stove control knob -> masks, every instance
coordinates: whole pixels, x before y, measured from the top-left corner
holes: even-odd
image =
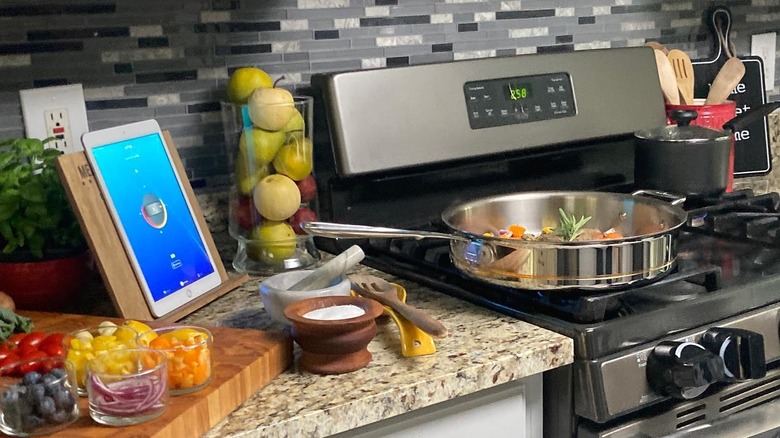
[[[712,353],[697,343],[664,341],[655,347],[648,358],[647,367],[647,376],[648,382],[653,390],[662,395],[683,399],[692,399],[701,395],[712,383],[724,379],[723,362],[720,357]]]
[[[763,336],[758,333],[742,329],[730,328],[711,328],[705,332],[700,341],[703,346],[723,359],[724,365],[725,380],[730,381],[763,378],[766,374],[766,361]]]

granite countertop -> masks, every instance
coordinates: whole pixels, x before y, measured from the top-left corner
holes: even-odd
[[[437,351],[432,355],[409,358],[402,357],[398,330],[394,323],[380,324],[377,335],[369,345],[373,360],[363,369],[342,375],[321,376],[302,371],[295,366],[274,379],[208,432],[205,437],[245,436],[270,437],[319,437],[331,435],[518,379],[571,363],[573,359],[573,341],[561,335],[436,292],[419,285],[384,274],[359,265],[353,272],[377,274],[406,288],[408,301],[443,322],[450,334],[447,338],[435,340]],[[275,322],[264,309],[257,289],[262,278],[252,276],[248,282],[185,318],[187,323],[267,330],[284,330],[283,326]]]

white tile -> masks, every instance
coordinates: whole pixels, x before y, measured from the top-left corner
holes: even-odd
[[[150,107],[162,106],[166,106],[180,103],[180,94],[158,94],[148,96],[147,101]]]
[[[593,10],[592,15],[596,16],[603,15],[611,15],[611,7],[609,6],[596,6],[598,7],[593,7]]]
[[[511,1],[502,1],[500,4],[500,10],[503,11],[514,11],[521,10],[521,1],[517,0],[513,0]]]
[[[213,68],[199,68],[197,71],[197,79],[229,79],[228,71],[226,67],[215,67]]]
[[[420,35],[408,35],[404,36],[380,37],[376,37],[376,42],[377,46],[382,47],[389,47],[407,45],[413,45],[422,44],[424,38]]]
[[[494,21],[496,20],[496,16],[495,12],[480,12],[474,14],[474,21],[477,22],[487,22]]]
[[[625,22],[621,23],[621,31],[625,31],[648,30],[655,29],[655,22],[651,21],[646,21],[644,22]]]
[[[454,52],[454,60],[472,59],[476,59],[494,57],[496,56],[496,50],[491,49],[491,50],[472,51],[458,52]]]
[[[453,15],[451,14],[432,14],[430,20],[432,25],[433,24],[440,24],[453,23]]]
[[[282,31],[299,30],[308,30],[308,20],[280,20],[280,28]]]
[[[389,6],[375,6],[371,7],[365,7],[365,17],[386,17],[390,15],[390,10]]]
[[[537,53],[537,47],[533,46],[531,47],[520,47],[516,48],[516,54],[518,55],[533,54]]]
[[[364,69],[379,68],[386,67],[386,58],[369,58],[367,59],[361,59],[361,67]]]
[[[271,45],[273,53],[297,53],[301,51],[300,46],[300,41],[285,41],[281,42],[272,42]]]
[[[0,67],[18,67],[27,66],[31,65],[31,55],[27,54],[21,55],[8,55],[0,56]]]
[[[536,27],[534,28],[512,29],[509,30],[508,34],[510,38],[523,38],[530,37],[545,36],[549,35],[549,28],[545,27]]]
[[[111,87],[88,88],[84,88],[84,94],[85,100],[95,100],[116,98],[125,96],[124,86],[109,86]]]
[[[360,22],[359,18],[348,18],[344,19],[334,19],[334,29],[352,29],[360,27]]]
[[[574,45],[574,50],[585,50],[600,49],[611,48],[611,41],[591,41],[593,42],[582,43],[578,43]]]
[[[161,25],[145,25],[141,26],[130,26],[130,37],[148,37],[163,36],[163,30]]]
[[[562,17],[571,17],[575,16],[575,8],[556,8],[555,11],[555,16]]]
[[[227,22],[231,21],[231,13],[228,11],[202,11],[200,14],[200,23],[212,23]]]
[[[310,9],[333,8],[344,8],[349,7],[351,1],[347,0],[297,0],[297,7],[300,9]]]

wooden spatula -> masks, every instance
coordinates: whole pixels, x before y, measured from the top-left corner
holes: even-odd
[[[680,101],[676,76],[668,57],[660,50],[656,49],[654,50],[659,78],[660,84],[666,101],[670,104],[679,105]]]
[[[649,41],[645,43],[645,46],[647,46],[660,51],[663,52],[664,56],[668,55],[669,50],[662,44],[655,41]]]
[[[668,58],[672,65],[676,77],[682,103],[688,105],[693,104],[694,75],[692,63],[690,57],[684,52],[678,49],[673,49],[669,51]]]
[[[745,73],[745,68],[743,62],[736,57],[732,57],[723,65],[714,79],[705,101],[706,105],[724,103],[734,88],[739,84]]]

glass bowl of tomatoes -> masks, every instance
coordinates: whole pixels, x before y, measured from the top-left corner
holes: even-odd
[[[73,365],[61,357],[38,357],[19,361],[0,366],[0,432],[14,436],[31,436],[48,434],[61,430],[79,418],[78,395],[76,389],[76,374]]]
[[[138,345],[165,352],[168,364],[168,385],[171,395],[182,395],[191,393],[204,388],[210,383],[212,376],[212,357],[211,353],[213,338],[210,331],[202,327],[187,325],[160,327],[138,335]]]

